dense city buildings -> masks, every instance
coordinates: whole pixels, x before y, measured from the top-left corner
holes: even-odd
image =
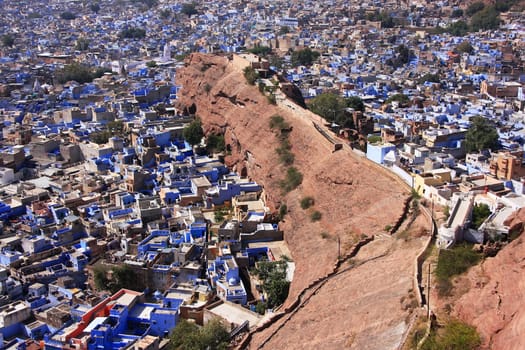
[[[368,1],[239,1],[187,2],[157,0],[87,2],[83,1],[2,1],[0,65],[0,349],[155,349],[171,347],[170,336],[178,324],[205,327],[219,320],[233,346],[290,310],[283,306],[297,267],[286,236],[294,231],[282,229],[282,219],[289,213],[285,204],[274,205],[278,193],[271,193],[239,163],[230,168],[224,160],[242,146],[235,136],[225,139],[224,126],[203,127],[196,104],[181,106],[178,94],[190,81],[178,75],[196,53],[217,55],[244,74],[247,85],[256,85],[269,104],[305,118],[303,106],[318,114],[308,124],[330,142],[333,154],[348,146],[357,156],[397,178],[430,208],[436,246],[445,250],[465,241],[481,245],[510,240],[515,233],[507,220],[513,212],[525,206],[524,126],[525,120],[525,21],[522,4],[515,0],[475,6],[457,1]],[[289,176],[279,184],[284,195],[301,185],[302,175],[292,165],[301,152],[286,138],[295,128],[278,115],[269,123],[276,140],[266,140]],[[209,98],[224,97],[242,110],[247,102],[219,91]],[[439,227],[434,220],[434,204],[450,214]],[[303,197],[299,206],[306,211],[316,202],[313,197]],[[246,163],[256,163],[250,149],[242,150]],[[310,222],[321,221],[322,213],[311,208]],[[213,85],[205,83],[196,94],[209,95]],[[342,262],[341,243],[338,236],[336,262]],[[392,234],[400,227],[400,223],[381,230]],[[422,294],[421,272],[415,282]],[[204,76],[212,64],[199,67]]]

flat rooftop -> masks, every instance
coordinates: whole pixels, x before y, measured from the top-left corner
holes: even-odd
[[[285,256],[289,258],[292,256],[289,250],[285,241],[272,241],[268,242],[252,242],[248,243],[248,248],[257,248],[268,247],[275,260],[282,260],[282,257]]]
[[[149,320],[151,318],[151,314],[155,309],[154,307],[145,305],[136,305],[131,311],[130,316],[136,318]]]
[[[210,312],[226,320],[231,323],[238,325],[242,324],[244,321],[248,321],[250,328],[258,325],[261,320],[261,316],[255,313],[241,307],[232,303],[224,302],[207,310],[211,311]]]
[[[119,297],[116,301],[116,304],[119,304],[124,305],[130,307],[130,306],[135,300],[137,296],[137,295],[132,294],[128,293],[124,293],[123,295]]]

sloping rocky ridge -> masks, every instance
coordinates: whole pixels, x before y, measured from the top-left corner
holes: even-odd
[[[482,338],[485,349],[497,349],[516,350],[525,348],[525,302],[525,247],[523,234],[505,247],[494,258],[488,258],[480,264],[469,270],[464,283],[468,283],[470,288],[468,292],[462,295],[454,306],[454,315],[477,328]],[[522,227],[525,222],[525,209],[521,209],[510,218],[507,223],[511,227]]]
[[[340,237],[342,253],[351,247],[361,234],[370,235],[383,232],[386,225],[392,225],[402,214],[403,202],[409,193],[395,178],[380,168],[372,165],[347,147],[332,153],[333,145],[312,126],[312,118],[317,118],[304,111],[296,112],[270,104],[255,86],[248,86],[242,74],[243,66],[224,57],[194,54],[186,60],[186,67],[178,71],[177,82],[183,86],[179,94],[179,108],[192,108],[201,119],[206,132],[224,132],[226,144],[231,153],[226,159],[227,164],[262,184],[265,188],[269,205],[273,210],[283,202],[287,204],[289,212],[281,226],[297,267],[288,300],[288,304],[310,283],[331,271],[338,254],[338,245],[336,237]],[[289,136],[295,158],[294,165],[305,175],[301,186],[283,197],[278,183],[284,176],[286,168],[279,164],[275,150],[278,146],[278,139],[269,127],[270,117],[277,114],[282,116],[294,127]],[[371,300],[365,276],[368,272],[363,271],[364,275],[356,279],[359,283],[341,287],[336,293],[326,294],[320,289],[317,299],[330,299],[331,309],[347,310],[349,303],[347,295],[378,310],[382,310],[381,298]],[[398,268],[389,270],[389,266],[396,266],[396,259],[411,259],[420,246],[405,248],[408,254],[387,255],[388,263],[382,265],[380,271],[372,271],[376,275],[390,276],[400,272]],[[315,198],[315,210],[322,212],[322,220],[313,223],[309,217],[310,211],[301,210],[299,202],[301,198],[308,195]],[[336,312],[325,315],[324,324],[329,329],[331,324],[339,324],[345,316]],[[405,319],[408,313],[397,306],[399,319]],[[402,293],[407,293],[411,285],[408,281],[402,285]],[[316,347],[313,342],[308,346],[306,334],[305,341],[296,347]],[[412,273],[414,267],[410,264],[403,264],[407,273]],[[301,315],[297,315],[290,323],[301,322]],[[355,325],[361,322],[357,313],[353,319]],[[286,348],[294,348],[287,343]]]

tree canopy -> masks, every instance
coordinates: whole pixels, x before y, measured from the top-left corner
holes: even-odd
[[[196,325],[195,324],[184,319],[179,319],[178,323],[171,333],[169,346],[169,350],[216,350],[227,349],[230,337],[229,332],[219,319],[213,319],[201,328]]]
[[[395,94],[389,97],[385,102],[385,103],[398,102],[400,106],[407,106],[410,102],[410,100],[408,96],[400,93],[399,94]]]
[[[70,11],[65,11],[60,14],[60,17],[65,20],[72,20],[76,18],[76,15]]]
[[[291,57],[291,62],[293,66],[297,66],[301,65],[305,66],[309,66],[320,56],[320,52],[314,51],[309,48],[306,48],[301,50],[295,51],[293,51]]]
[[[440,75],[438,74],[427,73],[418,79],[418,83],[421,84],[426,83],[424,82],[440,83]]]
[[[478,229],[485,220],[489,217],[491,213],[490,209],[488,205],[484,203],[478,203],[480,204],[475,204],[472,211],[472,220],[471,224],[472,228],[477,229]]]
[[[182,5],[181,12],[189,17],[190,17],[193,15],[198,14],[198,12],[196,8],[196,3],[194,2],[190,2],[192,3],[185,3]]]
[[[124,39],[124,38],[131,39],[139,39],[144,38],[146,34],[146,30],[141,28],[135,27],[128,27],[130,28],[123,29],[119,34],[119,38]]]
[[[465,144],[467,152],[480,151],[484,149],[494,149],[498,148],[499,142],[498,140],[499,138],[497,130],[493,123],[481,116],[476,116],[472,121],[472,123],[466,134],[465,139]]]
[[[456,46],[455,51],[459,53],[472,53],[474,50],[473,46],[471,45],[469,41],[466,40]]]
[[[463,16],[464,12],[463,10],[458,8],[459,9],[454,9],[451,14],[451,18],[458,18]]]
[[[197,118],[185,127],[183,131],[183,136],[186,141],[191,145],[194,146],[200,143],[204,135],[204,133],[200,119]]]
[[[90,6],[90,10],[95,13],[98,13],[100,11],[100,7],[99,3],[92,3]]]
[[[272,50],[270,47],[266,46],[256,46],[248,50],[248,52],[258,55],[265,56],[271,52]]]
[[[109,270],[99,267],[97,267],[93,270],[94,274],[94,279],[95,287],[99,290],[107,290],[114,293],[124,288],[134,290],[138,290],[137,277],[134,271],[127,265],[122,265],[113,267]],[[108,279],[107,274],[110,270],[112,275],[111,279]]]
[[[208,153],[217,152],[221,152],[225,150],[225,144],[224,135],[212,133],[207,136],[206,141]]]
[[[453,23],[449,24],[447,28],[446,27],[446,32],[450,33],[451,35],[458,36],[463,36],[467,34],[469,29],[468,24],[464,21],[460,20]]]
[[[365,108],[364,102],[363,101],[360,97],[356,96],[353,96],[346,98],[345,103],[346,101],[346,106],[355,110],[355,111],[359,111],[364,112]]]
[[[248,66],[244,68],[243,73],[246,80],[249,85],[254,85],[256,81],[259,77],[258,73],[255,69],[250,66]]]
[[[485,8],[478,12],[473,15],[471,19],[471,29],[474,31],[483,30],[496,29],[499,27],[500,21],[499,12],[492,6]]]
[[[9,34],[5,34],[1,37],[2,45],[5,47],[12,47],[14,44],[15,40],[13,35]]]
[[[403,44],[400,44],[396,49],[396,53],[395,57],[391,58],[386,61],[387,64],[395,68],[401,67],[409,62],[412,55],[411,51],[408,47]]]
[[[278,261],[274,262],[262,261],[257,264],[257,268],[253,271],[262,282],[262,286],[268,297],[267,304],[268,308],[273,308],[283,303],[287,299],[290,282],[286,280],[286,270],[287,266],[285,261]]]
[[[68,81],[75,81],[79,83],[87,83],[93,81],[93,79],[101,77],[107,70],[101,67],[95,68],[90,67],[76,62],[68,65],[55,73],[58,82],[62,84]]]
[[[76,42],[75,47],[76,50],[81,51],[85,51],[89,49],[90,40],[84,37],[79,37]]]
[[[347,99],[333,93],[324,93],[313,98],[309,104],[309,109],[314,113],[318,114],[328,121],[336,123],[344,127],[353,128],[353,117],[347,112],[346,108],[354,108],[355,110],[362,111],[364,110],[364,105],[362,101],[359,97],[351,97]]]
[[[160,18],[163,19],[168,19],[172,15],[172,11],[169,9],[162,9],[159,13]]]
[[[467,8],[465,12],[468,17],[472,16],[476,13],[484,9],[485,8],[485,4],[484,3],[480,1],[481,2],[475,2],[470,4]]]

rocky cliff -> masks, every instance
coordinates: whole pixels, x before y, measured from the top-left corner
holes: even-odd
[[[481,336],[486,349],[497,349],[516,350],[525,348],[525,311],[522,307],[525,303],[525,246],[522,235],[505,247],[493,258],[488,258],[480,264],[470,269],[466,277],[466,281],[471,289],[459,298],[454,307],[454,314],[463,320],[477,328]],[[511,217],[506,224],[510,227],[521,228],[525,220],[525,209],[521,209]]]
[[[296,264],[295,276],[291,287],[288,304],[309,284],[332,270],[338,254],[338,237],[343,255],[361,235],[373,235],[384,231],[385,226],[394,224],[403,211],[403,202],[410,192],[389,174],[356,154],[347,146],[333,153],[333,144],[312,125],[320,119],[296,105],[281,101],[276,105],[270,104],[257,88],[247,84],[242,73],[245,61],[223,57],[194,54],[187,59],[186,66],[178,71],[177,83],[183,86],[179,96],[179,107],[194,111],[201,119],[205,131],[223,132],[229,153],[225,162],[265,186],[270,207],[276,209],[282,202],[287,204],[289,212],[281,226]],[[390,248],[374,270],[362,270],[352,278],[328,292],[323,289],[318,291],[319,300],[329,301],[330,307],[324,311],[324,329],[330,330],[331,325],[347,329],[347,335],[335,330],[330,335],[338,348],[349,334],[366,329],[357,311],[380,317],[383,311],[382,302],[395,303],[387,322],[379,322],[384,329],[378,335],[397,327],[394,344],[405,329],[401,324],[408,314],[399,305],[400,295],[406,295],[411,287],[412,262],[396,264],[399,259],[409,261],[420,248],[420,243],[407,246],[400,244],[394,258]],[[279,164],[277,152],[278,139],[269,126],[270,116],[280,114],[292,127],[289,138],[295,158],[294,165],[305,175],[301,185],[286,195],[282,194],[279,184],[287,169]],[[313,196],[316,209],[322,213],[321,221],[311,222],[310,211],[301,209],[299,202],[305,196]],[[309,314],[299,312],[289,323],[293,332]],[[360,304],[350,321],[342,323],[351,302]],[[389,278],[397,274],[405,277],[393,280],[391,288],[378,287]],[[367,276],[374,276],[378,289],[370,290],[366,284]],[[381,291],[388,291],[389,298],[381,301]],[[295,347],[308,347],[306,340]],[[392,348],[380,345],[371,348]],[[287,349],[294,347],[286,343]]]

